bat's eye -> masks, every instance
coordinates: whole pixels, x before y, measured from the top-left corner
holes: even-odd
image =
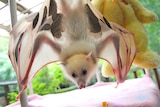
[[[77,76],[73,71],[72,76],[74,78],[78,77]]]
[[[87,74],[87,70],[85,69],[83,70],[82,71],[82,75],[86,75]]]

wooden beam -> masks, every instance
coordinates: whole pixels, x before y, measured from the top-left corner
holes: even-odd
[[[0,24],[0,28],[5,30],[9,32],[10,32],[10,25],[6,26],[2,24]]]
[[[28,14],[32,13],[32,11],[27,9],[27,8],[22,5],[18,3],[17,4],[17,10],[24,13],[24,14],[28,13]],[[8,0],[0,0],[2,2],[5,4],[8,4]]]
[[[33,13],[33,12],[22,5],[16,2],[17,6],[17,9],[18,11],[23,13],[24,14],[28,13],[29,14]],[[5,30],[9,32],[10,32],[10,25],[4,26],[6,25],[0,24],[0,28]],[[8,4],[8,0],[0,0],[2,2],[5,4]]]

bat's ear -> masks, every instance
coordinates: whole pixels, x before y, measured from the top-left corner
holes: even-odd
[[[92,55],[92,51],[90,51],[86,57],[86,60],[89,61],[90,60]]]

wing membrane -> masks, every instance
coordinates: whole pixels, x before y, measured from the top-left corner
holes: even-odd
[[[117,83],[120,83],[124,81],[132,63],[136,53],[135,43],[134,42],[134,38],[132,34],[122,27],[117,24],[110,22],[110,23],[95,9],[90,3],[90,1],[88,1],[88,3],[89,7],[93,14],[89,14],[88,15],[90,18],[90,15],[94,16],[98,18],[98,22],[100,26],[101,29],[100,32],[96,32],[96,33],[94,36],[96,40],[95,40],[97,43],[98,57],[103,59],[107,61],[110,65],[108,66],[112,66],[112,69],[116,77],[117,81]],[[92,35],[93,31],[92,33],[91,31],[89,35]],[[92,22],[89,23],[92,25]],[[98,36],[95,36],[96,35]]]
[[[8,53],[13,66],[16,73],[19,81],[23,87],[23,88],[20,93],[21,94],[26,87],[27,87],[28,83],[35,75],[38,71],[40,69],[47,64],[52,62],[59,61],[59,54],[61,49],[59,44],[57,43],[58,39],[54,38],[60,34],[61,33],[56,33],[56,35],[53,35],[52,30],[56,28],[57,28],[58,25],[59,29],[56,31],[60,32],[61,27],[59,26],[61,23],[61,17],[55,18],[53,18],[54,14],[56,17],[57,13],[57,8],[55,3],[54,0],[45,0],[44,4],[39,12],[30,17],[26,16],[24,17],[19,21],[17,23],[14,27],[10,34],[11,35],[9,45],[9,49]],[[54,21],[59,19],[59,24],[55,25]],[[54,13],[52,12],[50,8],[51,8],[56,12]],[[49,27],[47,26],[49,23]],[[51,25],[52,24],[54,24],[54,26]],[[52,26],[52,28],[51,30],[51,26]]]

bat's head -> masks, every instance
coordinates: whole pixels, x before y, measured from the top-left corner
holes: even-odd
[[[79,87],[77,88],[85,88],[90,79],[94,73],[94,69],[96,66],[96,61],[92,56],[91,54],[93,53],[89,53],[88,55],[82,54],[76,54],[72,56],[66,60],[66,63],[64,69],[65,67],[65,72],[66,74],[69,78],[70,79]]]

